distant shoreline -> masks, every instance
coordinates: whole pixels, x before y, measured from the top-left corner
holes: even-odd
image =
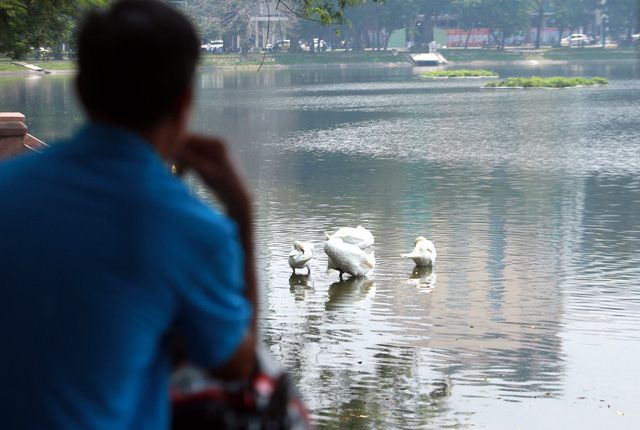
[[[270,53],[266,55],[258,53],[243,56],[235,54],[223,55],[205,55],[199,66],[199,71],[278,69],[384,67],[413,67],[409,51],[388,50],[386,51],[329,51],[315,54],[301,53]],[[462,65],[475,66],[510,64],[518,65],[583,63],[587,62],[594,63],[624,62],[633,61],[640,63],[640,54],[637,50],[593,47],[587,48],[547,48],[539,50],[527,49],[509,49],[505,51],[478,49],[449,48],[440,50],[449,63],[439,68]],[[29,61],[45,70],[47,74],[62,74],[75,73],[75,64],[72,60],[50,61]],[[7,59],[0,59],[0,76],[44,74],[14,65]]]

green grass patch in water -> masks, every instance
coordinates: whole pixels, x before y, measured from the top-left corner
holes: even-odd
[[[488,82],[483,86],[489,88],[505,87],[516,88],[560,88],[591,85],[603,85],[608,84],[607,80],[599,77],[589,78],[578,77],[570,78],[561,77],[543,78],[535,76],[531,78],[520,78],[522,77],[510,78],[504,80]]]

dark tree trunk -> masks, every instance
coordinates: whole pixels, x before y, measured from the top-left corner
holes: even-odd
[[[540,0],[538,14],[538,19],[537,32],[535,46],[536,49],[539,49],[541,45],[541,32],[543,24],[544,14],[544,2]]]
[[[468,47],[469,40],[472,32],[474,28],[473,24],[470,30],[468,30],[467,38],[466,36],[464,48],[466,50]]]

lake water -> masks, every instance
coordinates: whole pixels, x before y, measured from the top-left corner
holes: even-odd
[[[420,69],[396,68],[202,72],[193,128],[226,136],[246,174],[255,198],[259,265],[263,288],[262,333],[269,350],[294,376],[319,429],[640,429],[640,213],[640,64],[632,62],[514,66],[485,66],[505,76],[602,76],[610,85],[559,90],[482,90],[483,80],[419,80]],[[68,136],[81,120],[69,76],[0,78],[1,110],[25,112],[31,132],[46,141]],[[360,224],[374,233],[377,266],[366,278],[340,280],[336,271],[328,271],[323,247],[324,233]],[[415,270],[411,261],[400,257],[420,234],[433,241],[439,254],[434,270]],[[310,275],[292,275],[286,258],[294,239],[316,244]],[[207,192],[191,181],[199,195],[209,200]]]

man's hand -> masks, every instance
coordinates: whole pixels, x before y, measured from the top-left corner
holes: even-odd
[[[230,157],[225,143],[220,139],[212,137],[196,136],[189,136],[177,157],[176,164],[179,175],[185,168],[193,168],[207,185],[214,191],[220,202],[226,209],[230,217],[234,218],[242,227],[246,227],[245,223],[251,223],[251,199],[238,171]]]
[[[186,168],[192,168],[213,191],[217,196],[221,204],[225,207],[230,218],[234,219],[238,225],[241,243],[245,253],[245,263],[244,272],[246,287],[244,294],[251,303],[254,310],[251,325],[247,335],[228,363],[214,373],[219,377],[248,377],[251,373],[255,362],[257,314],[258,314],[257,285],[254,258],[252,205],[250,195],[238,171],[230,157],[225,143],[220,139],[211,137],[195,136],[189,136],[176,158],[177,173],[181,174]]]

